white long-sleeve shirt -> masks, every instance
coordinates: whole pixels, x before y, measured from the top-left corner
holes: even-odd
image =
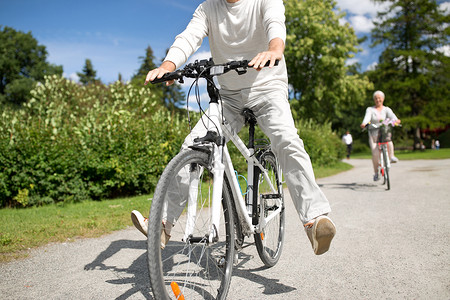
[[[386,106],[383,106],[382,110],[378,111],[376,107],[372,106],[373,107],[368,107],[366,110],[365,116],[362,122],[362,124],[366,124],[370,122],[371,124],[378,125],[383,121],[387,119],[391,119],[392,121],[396,121],[398,118],[390,108]],[[375,139],[378,136],[379,128],[369,127],[369,138]]]
[[[284,7],[282,0],[241,0],[235,3],[229,3],[225,0],[208,0],[199,5],[186,29],[177,36],[165,59],[174,63],[177,68],[181,67],[194,52],[200,47],[204,37],[208,36],[212,56],[215,63],[224,63],[228,61],[245,59],[250,60],[257,54],[267,50],[270,41],[275,38],[281,38],[284,42],[286,38]],[[265,68],[259,72],[251,69],[244,75],[239,76],[233,71],[218,77],[219,83],[222,89],[231,90],[241,90],[247,88],[260,87],[275,84],[282,84],[287,90],[287,72],[284,57],[277,67]]]

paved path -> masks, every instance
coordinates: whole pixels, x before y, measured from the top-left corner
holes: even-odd
[[[329,252],[321,256],[314,255],[290,200],[288,200],[286,241],[282,256],[278,264],[270,269],[264,269],[253,247],[248,247],[240,256],[240,263],[234,270],[229,299],[450,299],[450,160],[439,160],[401,161],[392,167],[392,191],[385,191],[382,186],[371,181],[371,163],[367,160],[349,160],[356,167],[339,175],[317,180],[330,201],[333,211],[331,216],[339,229]],[[0,265],[0,299],[152,299],[146,270],[145,241],[140,233],[131,228],[96,239],[85,239],[70,243],[54,244],[33,251],[28,259]]]

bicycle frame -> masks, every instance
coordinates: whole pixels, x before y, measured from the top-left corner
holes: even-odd
[[[231,188],[235,202],[236,209],[243,233],[246,235],[262,232],[267,223],[282,211],[281,199],[277,209],[273,211],[265,218],[261,213],[258,224],[254,225],[247,209],[245,201],[240,191],[239,184],[237,178],[234,174],[234,170],[230,156],[225,142],[223,145],[210,142],[207,146],[212,150],[213,160],[212,162],[213,168],[212,172],[214,177],[213,190],[213,195],[211,207],[212,213],[212,220],[208,238],[210,243],[216,242],[219,234],[220,213],[224,174],[225,173],[230,182]],[[255,149],[250,149],[246,147],[244,143],[237,134],[232,131],[229,124],[221,121],[222,117],[219,103],[212,102],[211,100],[207,119],[208,121],[207,130],[217,132],[218,136],[233,142],[233,143],[248,162],[248,182],[252,184],[254,175],[254,167],[258,167],[261,171],[273,194],[278,194],[277,187],[273,186],[270,180],[266,169],[263,167],[255,156]],[[188,224],[194,225],[195,221],[197,205],[196,201],[188,201],[188,207],[187,212]],[[196,199],[196,190],[191,187],[196,186],[194,181],[189,190],[190,199]],[[248,199],[253,199],[255,192],[252,185],[248,185]],[[193,227],[186,229],[186,238],[192,233]],[[278,171],[281,177],[281,170],[278,166]],[[260,207],[262,212],[265,207]],[[261,205],[264,205],[264,201],[261,201]]]
[[[273,194],[278,194],[277,188],[283,188],[273,186],[266,170],[259,162],[255,155],[255,148],[248,149],[243,142],[231,129],[229,124],[223,118],[219,101],[220,96],[212,78],[234,70],[240,75],[245,73],[249,62],[245,60],[235,61],[216,66],[211,58],[209,61],[205,60],[188,65],[182,70],[164,74],[161,78],[157,78],[151,82],[156,83],[171,80],[178,80],[183,83],[183,76],[197,79],[204,78],[207,82],[207,89],[210,100],[209,109],[206,115],[207,124],[206,125],[207,135],[194,141],[193,148],[205,148],[212,153],[212,174],[214,179],[213,186],[211,209],[212,215],[211,227],[207,238],[210,243],[217,241],[221,212],[221,201],[225,174],[229,179],[239,221],[243,234],[248,235],[262,232],[268,222],[282,211],[281,199],[277,209],[269,213],[266,218],[262,213],[257,223],[249,215],[245,201],[240,192],[239,184],[234,172],[232,162],[225,141],[232,141],[248,162],[248,182],[252,184],[248,186],[248,199],[254,200],[254,193],[259,193],[253,189],[254,171],[256,166],[260,169]],[[189,190],[186,227],[184,240],[188,240],[194,230],[197,207],[196,201],[198,192],[196,187],[198,182],[195,178],[190,181]],[[280,168],[277,163],[278,173],[281,179],[282,174]],[[265,201],[259,201],[263,207]],[[264,207],[259,208],[264,212]]]
[[[386,151],[386,159],[387,161],[385,163],[386,168],[390,168],[390,161],[388,153],[388,142],[378,142],[379,158],[379,164],[382,168],[383,167],[384,159],[383,152]],[[384,175],[383,173],[382,175]]]

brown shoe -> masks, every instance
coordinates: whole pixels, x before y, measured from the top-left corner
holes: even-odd
[[[334,224],[329,217],[325,216],[320,216],[315,219],[311,221],[304,225],[307,235],[310,241],[315,254],[320,255],[328,251],[332,240],[336,233],[336,228]]]
[[[147,237],[148,225],[148,219],[142,216],[142,215],[139,211],[135,210],[133,210],[131,214],[131,218],[134,225],[137,229]],[[164,249],[170,238],[171,237],[170,232],[172,226],[166,226],[171,223],[166,224],[162,223],[161,236],[161,249]]]
[[[135,210],[134,209],[131,213],[131,219],[135,227],[142,233],[146,236],[147,236],[148,224],[148,219],[142,216],[142,215],[139,211]]]

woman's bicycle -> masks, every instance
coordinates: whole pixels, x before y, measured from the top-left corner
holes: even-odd
[[[253,236],[258,253],[265,266],[270,267],[277,263],[281,254],[284,237],[285,212],[281,170],[276,157],[268,145],[255,145],[255,134],[256,118],[248,108],[242,112],[249,127],[249,135],[248,148],[244,143],[232,130],[222,114],[220,95],[213,78],[234,70],[240,75],[247,71],[249,61],[233,61],[223,64],[216,64],[210,59],[188,64],[182,69],[166,74],[160,79],[155,79],[153,83],[175,80],[183,82],[183,78],[206,79],[208,92],[210,99],[209,110],[202,118],[207,129],[207,135],[195,139],[193,145],[183,150],[170,161],[163,173],[156,187],[149,217],[148,240],[148,267],[153,295],[157,299],[225,299],[230,285],[233,266],[237,259],[237,252],[244,246],[244,239]],[[227,148],[226,141],[232,141],[248,163],[247,181],[248,185],[243,196]],[[162,250],[161,235],[165,234],[162,223],[166,221],[167,215],[177,210],[179,215],[170,232],[170,240]]]
[[[387,119],[382,122],[378,124],[368,123],[365,127],[370,127],[374,129],[378,129],[377,141],[378,153],[379,156],[378,161],[378,173],[382,176],[383,180],[382,185],[386,184],[387,190],[390,190],[391,185],[390,182],[390,178],[389,173],[391,165],[388,149],[388,144],[392,139],[392,134],[391,129],[395,126],[395,122],[389,119]]]

